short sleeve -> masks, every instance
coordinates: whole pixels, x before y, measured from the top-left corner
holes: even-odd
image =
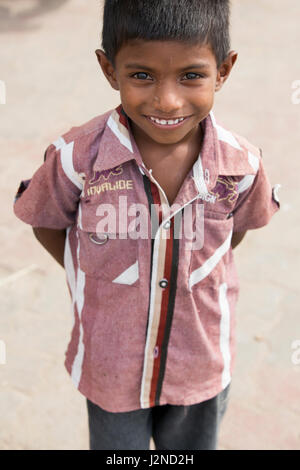
[[[233,230],[235,232],[241,232],[262,227],[268,224],[272,216],[279,210],[280,206],[279,200],[277,195],[277,191],[280,185],[272,187],[266,173],[262,162],[262,158],[259,158],[258,170],[255,176],[253,174],[253,181],[250,187],[240,193],[233,214],[234,221]],[[250,175],[245,177],[245,179],[251,177]],[[239,187],[243,187],[242,181]]]
[[[82,184],[78,174],[74,171],[73,164],[73,143],[71,144],[66,144],[64,148],[57,149],[52,143],[47,149],[44,156],[44,162],[40,168],[36,171],[31,179],[21,181],[15,197],[14,206],[14,212],[16,216],[26,223],[34,227],[41,227],[55,229],[63,229],[75,224],[79,199],[82,191]]]

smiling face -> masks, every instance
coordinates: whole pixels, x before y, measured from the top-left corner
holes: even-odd
[[[219,90],[229,75],[231,69],[237,57],[237,53],[231,52],[218,70],[215,57],[209,45],[190,45],[177,41],[147,41],[135,39],[124,45],[115,56],[115,69],[107,59],[103,51],[96,50],[98,60],[105,75],[114,89],[120,91],[122,105],[131,122],[133,135],[141,141],[163,145],[174,145],[187,142],[192,139],[198,132],[199,124],[209,113],[213,106],[215,91]]]

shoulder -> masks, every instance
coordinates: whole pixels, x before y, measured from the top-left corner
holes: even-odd
[[[256,174],[259,168],[262,155],[261,149],[256,145],[250,142],[246,137],[242,136],[234,130],[230,129],[224,124],[220,122],[212,115],[212,121],[216,136],[219,170],[219,174],[228,175],[239,175]]]
[[[48,146],[47,151],[57,152],[60,151],[61,159],[70,160],[75,171],[79,173],[85,173],[87,169],[91,167],[96,157],[97,157],[98,149],[107,121],[113,110],[109,110],[103,114],[99,115],[80,125],[71,127],[70,129],[59,136]]]
[[[101,134],[105,127],[108,119],[113,110],[110,110],[98,116],[97,116],[82,124],[77,126],[73,126],[70,130],[61,135],[62,137],[67,143],[71,141],[84,141],[89,139],[93,135],[97,134]]]

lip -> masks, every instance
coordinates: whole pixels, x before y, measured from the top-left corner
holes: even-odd
[[[156,127],[161,129],[165,129],[169,130],[178,128],[182,126],[191,116],[188,116],[184,117],[184,120],[176,124],[170,125],[165,124],[167,125],[160,124],[152,120],[151,121],[151,117],[157,117],[155,116],[145,116],[146,119]],[[176,118],[170,119],[164,119],[165,121],[172,120],[180,119],[180,117]],[[163,119],[164,118],[156,118],[159,119],[163,120]]]

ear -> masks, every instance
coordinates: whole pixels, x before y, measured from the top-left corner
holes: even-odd
[[[114,90],[119,90],[119,87],[114,67],[108,59],[103,50],[97,49],[95,52],[100,66],[105,76]]]
[[[232,69],[237,59],[238,55],[239,54],[235,51],[230,51],[230,52],[226,58],[218,69],[215,91],[219,91],[229,76]]]

